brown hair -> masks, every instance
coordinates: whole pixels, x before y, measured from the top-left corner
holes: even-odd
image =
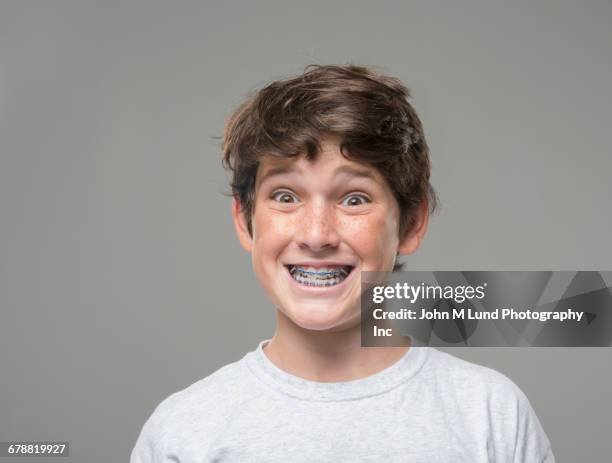
[[[254,206],[255,180],[260,158],[264,155],[294,157],[302,154],[313,160],[320,150],[320,141],[330,135],[341,138],[340,150],[347,159],[364,162],[376,168],[387,181],[397,200],[400,208],[399,233],[402,238],[413,227],[413,211],[426,199],[431,212],[435,209],[437,201],[435,192],[429,182],[430,172],[429,154],[421,123],[415,111],[407,100],[410,95],[409,90],[396,78],[380,74],[371,68],[353,65],[310,65],[297,77],[276,81],[264,87],[241,104],[227,122],[223,136],[223,165],[232,172],[231,186],[233,195],[239,200],[248,225],[249,232],[252,233],[251,218]]]

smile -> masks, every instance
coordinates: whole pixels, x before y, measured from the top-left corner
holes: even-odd
[[[321,287],[339,285],[350,274],[354,267],[349,265],[345,266],[337,266],[321,267],[317,268],[309,266],[304,267],[295,265],[288,265],[286,266],[292,278],[298,283],[309,286],[319,286]]]

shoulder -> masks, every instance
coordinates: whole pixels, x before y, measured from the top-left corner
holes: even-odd
[[[475,431],[479,434],[485,436],[491,451],[501,459],[512,455],[512,461],[554,461],[550,447],[550,443],[528,399],[521,389],[505,375],[493,369],[469,362],[431,348],[426,374],[431,380],[430,386],[436,389],[439,401],[449,413],[457,418],[463,428]]]
[[[511,402],[522,402],[527,401],[526,396],[516,384],[505,375],[496,370],[464,360],[444,352],[430,348],[429,359],[426,374],[436,381],[440,387],[445,389],[447,393],[455,392],[467,398],[474,397],[480,400],[485,399],[506,403]]]
[[[243,393],[249,390],[245,383],[249,380],[248,371],[245,367],[244,362],[240,360],[221,367],[210,375],[171,395],[162,401],[155,410],[152,416],[159,422],[181,420],[187,420],[192,416],[200,415],[203,411],[221,410],[225,407],[231,405],[233,400],[239,400]]]
[[[144,462],[155,461],[155,455],[163,454],[163,449],[168,443],[184,439],[194,434],[211,435],[239,404],[257,396],[258,392],[243,359],[224,366],[210,375],[171,395],[159,403],[142,428],[131,457],[131,462]]]

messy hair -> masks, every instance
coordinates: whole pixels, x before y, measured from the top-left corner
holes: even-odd
[[[421,122],[408,100],[410,93],[399,79],[381,74],[369,67],[353,65],[309,65],[300,76],[273,82],[248,97],[233,113],[226,124],[223,135],[222,151],[224,167],[230,170],[232,175],[231,183],[232,193],[239,202],[247,223],[248,231],[252,234],[251,218],[254,206],[255,182],[260,160],[265,154],[287,158],[303,155],[308,159],[314,159],[320,151],[322,140],[332,137],[340,140],[340,151],[345,158],[368,164],[377,169],[387,181],[398,203],[400,211],[399,226],[400,238],[413,228],[415,210],[426,200],[431,213],[437,205],[436,194],[429,182],[430,174],[429,152]]]

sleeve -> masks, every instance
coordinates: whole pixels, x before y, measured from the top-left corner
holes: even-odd
[[[555,459],[551,448],[549,447],[548,451],[547,451],[542,460],[541,463],[555,463]]]
[[[527,397],[515,383],[504,375],[494,370],[486,370],[486,376],[480,376],[480,382],[484,384],[484,389],[486,396],[487,410],[488,456],[491,461],[510,463],[555,463],[555,458],[552,451],[551,444],[536,414]]]
[[[161,444],[161,438],[159,430],[159,406],[145,423],[142,428],[130,456],[130,463],[161,463],[159,447]]]
[[[555,463],[555,459],[552,450],[551,444],[535,412],[526,396],[517,387],[518,397],[518,420],[516,432],[516,442],[513,463]]]

